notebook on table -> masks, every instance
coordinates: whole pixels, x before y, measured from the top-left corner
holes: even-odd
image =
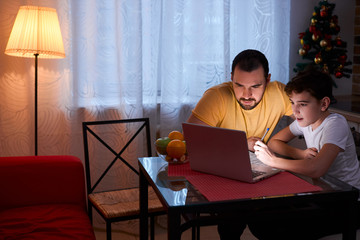
[[[245,182],[253,183],[274,175],[281,171],[266,165],[256,158],[255,154],[248,151],[246,132],[242,131],[222,128],[201,125],[190,123],[182,123],[184,137],[186,142],[188,157],[191,169],[193,170],[220,176]]]

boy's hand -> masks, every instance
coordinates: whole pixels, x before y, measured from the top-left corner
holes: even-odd
[[[255,144],[257,141],[261,141],[261,139],[257,137],[250,137],[247,139],[248,145],[248,150],[253,152],[255,151],[254,148]]]
[[[261,141],[257,141],[254,146],[255,154],[259,160],[268,165],[271,166],[271,162],[273,157],[274,157],[274,153],[270,150],[266,144]]]
[[[317,156],[318,152],[319,151],[315,148],[314,147],[310,148],[303,150],[303,158],[306,159],[311,159]]]

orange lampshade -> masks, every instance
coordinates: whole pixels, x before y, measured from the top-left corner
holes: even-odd
[[[32,6],[21,6],[19,10],[6,47],[5,54],[14,56],[25,57],[29,57],[33,58],[35,53],[40,58],[64,58],[65,54],[60,27],[56,10],[52,8]]]

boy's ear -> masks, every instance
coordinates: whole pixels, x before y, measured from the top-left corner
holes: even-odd
[[[321,101],[321,109],[322,111],[326,111],[327,110],[329,106],[331,101],[329,97],[324,97]]]

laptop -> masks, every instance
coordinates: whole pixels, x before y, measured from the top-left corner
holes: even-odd
[[[250,183],[254,183],[274,175],[281,171],[264,164],[256,158],[256,155],[248,150],[246,133],[242,131],[208,126],[190,123],[182,123],[184,137],[186,142],[188,157],[191,169],[197,171],[237,180]]]

